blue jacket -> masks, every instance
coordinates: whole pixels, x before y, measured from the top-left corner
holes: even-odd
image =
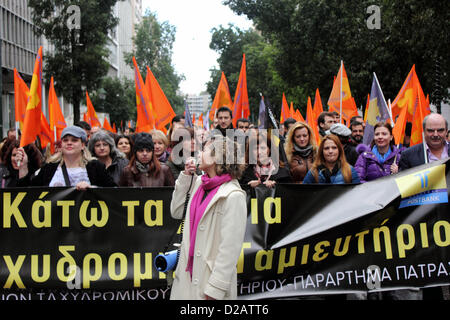
[[[326,183],[326,179],[322,171],[319,171],[318,180],[320,181],[316,182],[311,170],[309,170],[305,177],[303,181],[303,184],[324,183]],[[338,172],[330,177],[331,183],[332,184],[345,184],[344,178],[342,174],[341,169],[339,169]],[[356,170],[351,166],[352,179],[351,183],[359,183],[360,179],[358,174]]]

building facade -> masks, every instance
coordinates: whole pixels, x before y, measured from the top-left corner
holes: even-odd
[[[208,109],[212,104],[212,100],[210,95],[205,92],[203,92],[198,95],[187,95],[186,100],[190,112],[193,117],[194,113],[197,120],[201,113],[203,113],[208,110]]]

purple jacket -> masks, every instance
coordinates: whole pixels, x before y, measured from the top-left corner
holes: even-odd
[[[361,183],[367,182],[385,176],[390,175],[390,167],[394,162],[394,158],[397,165],[400,162],[401,151],[393,145],[391,153],[382,165],[377,158],[372,152],[370,147],[364,144],[360,144],[356,147],[356,151],[360,154],[356,162],[355,167],[360,177]]]

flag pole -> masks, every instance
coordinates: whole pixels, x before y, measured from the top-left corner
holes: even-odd
[[[342,89],[343,73],[343,60],[341,60],[340,75],[340,86],[339,84],[340,92],[340,123],[342,123]]]
[[[383,100],[386,102],[383,92],[380,85],[377,77],[375,72],[373,72],[374,77],[377,83],[377,85],[380,90]],[[388,110],[390,118],[392,125],[394,125],[394,122],[392,117],[391,104],[390,100],[389,98],[388,107],[389,107]]]

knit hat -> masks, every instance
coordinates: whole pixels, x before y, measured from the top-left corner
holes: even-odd
[[[341,123],[336,123],[331,126],[329,132],[326,133],[329,134],[329,133],[344,137],[347,137],[351,135],[351,130],[343,124]]]
[[[153,151],[154,149],[154,145],[152,137],[149,133],[142,132],[135,135],[133,151],[135,153],[140,150],[145,149],[147,149]]]

